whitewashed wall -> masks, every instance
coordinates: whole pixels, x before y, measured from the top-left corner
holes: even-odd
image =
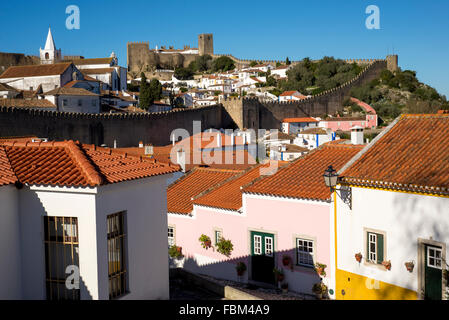
[[[97,215],[96,223],[97,227],[99,287],[99,299],[108,299],[109,288],[108,279],[107,250],[107,228],[106,219],[107,215],[126,210],[127,230],[127,244],[129,293],[120,299],[169,299],[169,287],[167,239],[167,213],[166,181],[171,175],[159,176],[108,185],[99,188],[96,201]]]
[[[2,186],[0,189],[0,252],[2,256],[0,260],[0,300],[11,299],[22,299],[20,242],[19,224],[18,197],[17,189],[13,186]]]
[[[449,244],[449,198],[429,196],[362,188],[352,188],[352,212],[337,196],[337,218],[338,268],[347,271],[416,291],[418,290],[418,238],[430,239]],[[384,253],[385,260],[391,260],[391,270],[387,271],[382,267],[365,264],[366,249],[364,228],[370,228],[386,232],[386,249]],[[407,272],[404,263],[414,259],[415,267],[412,273]],[[362,252],[363,258],[362,263],[357,263],[354,256],[358,252]]]

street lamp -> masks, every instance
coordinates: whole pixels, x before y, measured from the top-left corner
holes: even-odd
[[[334,169],[331,164],[325,171],[324,175],[323,175],[325,183],[325,184],[328,188],[329,186],[331,193],[335,187],[337,183],[338,174],[337,173],[335,169]]]

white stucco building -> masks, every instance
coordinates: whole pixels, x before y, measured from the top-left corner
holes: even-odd
[[[2,204],[0,219],[0,240],[6,245],[0,247],[0,253],[8,259],[0,259],[0,299],[60,300],[65,299],[100,300],[115,299],[169,299],[168,261],[166,239],[167,222],[166,181],[179,168],[134,156],[125,156],[109,149],[66,141],[62,142],[4,142],[0,144],[0,200]]]
[[[426,115],[404,115],[390,125],[343,168],[339,171],[341,183],[337,192],[336,218],[337,224],[337,299],[433,299],[440,300],[449,298],[447,271],[449,267],[447,260],[449,239],[449,171],[448,150],[449,136],[444,133],[449,123],[449,116],[428,114]],[[355,254],[359,254],[360,261],[356,260]]]

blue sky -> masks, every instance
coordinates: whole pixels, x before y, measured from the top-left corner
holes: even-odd
[[[236,57],[250,59],[284,59],[298,60],[308,56],[315,59],[328,55],[338,58],[382,58],[393,51],[399,55],[399,63],[402,68],[415,70],[420,80],[434,87],[449,98],[449,0],[418,1],[410,0],[382,1],[378,0],[304,1],[300,0],[290,1],[202,1],[158,1],[76,0],[40,1],[10,1],[3,3],[0,12],[0,25],[3,31],[0,40],[0,51],[38,55],[40,47],[44,46],[48,28],[51,25],[56,45],[61,48],[63,55],[82,55],[87,58],[109,56],[112,50],[117,53],[120,64],[126,66],[126,42],[131,41],[149,41],[151,47],[158,45],[174,45],[177,49],[185,44],[197,47],[197,35],[201,33],[214,33],[214,48],[216,53],[231,53]],[[380,30],[369,30],[364,26],[367,15],[364,11],[368,5],[377,5],[380,10]],[[65,12],[67,5],[77,5],[80,9],[80,30],[68,30],[65,25],[67,16]]]

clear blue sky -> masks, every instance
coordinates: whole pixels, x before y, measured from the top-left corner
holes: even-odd
[[[284,59],[288,56],[292,61],[308,57],[317,59],[327,55],[339,58],[382,58],[393,51],[399,55],[399,63],[402,68],[416,70],[420,80],[434,87],[449,98],[449,0],[417,1],[413,0],[401,1],[365,0],[293,1],[202,1],[161,1],[147,0],[133,1],[77,0],[42,1],[4,1],[0,10],[0,25],[3,31],[0,37],[0,51],[38,55],[40,47],[44,46],[48,28],[51,25],[56,45],[61,48],[63,55],[82,55],[87,58],[109,56],[112,50],[116,52],[121,65],[126,66],[126,42],[131,41],[149,41],[151,47],[158,45],[174,45],[177,49],[185,44],[197,47],[197,35],[201,33],[214,33],[214,48],[216,53],[230,53],[239,58],[256,59]],[[372,3],[380,8],[380,30],[368,30],[365,26],[366,17],[365,8]],[[80,7],[81,21],[79,30],[68,30],[65,26],[67,5],[73,5]]]

